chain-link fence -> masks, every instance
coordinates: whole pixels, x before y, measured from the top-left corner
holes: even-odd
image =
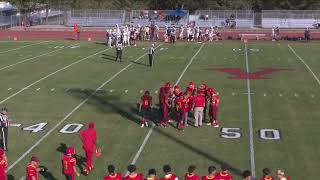
[[[282,28],[300,28],[311,27],[320,22],[320,10],[263,10],[262,13],[262,27],[265,28],[270,28],[274,26]]]
[[[252,28],[254,25],[254,12],[250,10],[199,10],[195,12],[196,18],[196,26],[205,27],[217,26],[220,27],[241,28]]]
[[[189,12],[185,10],[132,10],[130,14],[130,23],[133,25],[150,25],[152,21],[153,22],[160,27],[169,26],[173,26],[171,25],[177,26],[186,25],[188,24],[189,16]]]

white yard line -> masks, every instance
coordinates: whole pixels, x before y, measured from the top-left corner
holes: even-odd
[[[254,180],[256,176],[255,163],[255,157],[254,146],[253,129],[253,125],[252,108],[251,91],[250,84],[250,80],[251,79],[247,78],[247,85],[248,109],[248,113],[249,119],[248,117],[249,123],[249,132],[250,150],[250,161],[252,176]],[[245,44],[245,49],[246,63],[246,67],[247,73],[250,73],[248,57],[247,44]]]
[[[132,161],[131,160],[131,164],[135,164],[140,156],[151,135],[154,129],[155,125],[153,125],[149,130],[143,141],[134,157]],[[196,57],[202,49],[204,45],[203,43],[200,48],[198,50],[190,60],[188,64],[185,67],[178,78],[175,84],[175,85],[179,84],[179,83],[184,75],[186,71],[192,63]],[[126,176],[130,173],[127,171],[125,175]]]
[[[28,58],[24,60],[20,61],[16,63],[14,63],[10,65],[8,65],[4,67],[0,68],[0,72],[1,71],[8,68],[12,67],[25,62],[30,61],[37,58],[51,54],[56,52],[61,51],[69,47],[71,47],[75,45],[77,45],[80,43],[72,45],[66,47],[66,48],[59,49],[52,51],[42,54],[35,56],[31,58]]]
[[[49,42],[51,41],[42,41],[40,42],[31,44],[23,46],[16,48],[3,51],[0,51],[0,54],[9,52],[21,49],[32,46],[44,43]]]
[[[110,48],[106,49],[105,49],[94,54],[88,56],[72,63],[49,74],[34,82],[26,86],[20,90],[16,92],[4,99],[0,101],[0,104],[2,104],[8,100],[14,97],[19,94],[25,90],[38,83],[60,72],[61,71],[62,71],[85,60],[97,55],[110,49]]]
[[[109,83],[120,74],[131,66],[135,64],[136,63],[133,63],[138,61],[147,55],[149,53],[145,53],[134,61],[123,68],[118,72],[116,73],[110,78],[102,84],[92,93],[78,105],[70,112],[63,118],[51,129],[36,142],[15,161],[9,166],[7,171],[9,171],[16,165],[25,157],[35,148],[46,138],[59,126],[66,120],[76,111],[81,107],[93,96],[102,88]],[[163,44],[160,44],[157,48],[161,46]],[[96,55],[100,53],[102,53],[101,52],[94,54]]]
[[[297,58],[303,63],[313,76],[315,80],[316,80],[319,85],[320,85],[320,81],[319,79],[309,66],[303,59],[303,58],[300,57],[292,47],[288,44],[289,49],[290,49]]]

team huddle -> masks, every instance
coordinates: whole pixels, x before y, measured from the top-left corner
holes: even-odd
[[[184,127],[188,126],[189,118],[189,113],[193,113],[195,119],[194,124],[195,127],[199,127],[203,125],[203,121],[206,121],[207,113],[208,111],[209,119],[206,125],[210,126],[219,127],[217,116],[218,107],[220,102],[220,98],[218,94],[214,88],[210,88],[206,86],[203,82],[200,87],[197,88],[194,83],[195,82],[190,82],[188,86],[184,91],[176,84],[173,88],[169,81],[164,86],[159,89],[159,113],[160,117],[159,121],[159,125],[163,127],[167,127],[170,122],[172,122],[172,118],[175,118],[176,122],[176,128],[179,130],[183,130]],[[145,91],[144,95],[141,98],[140,104],[141,120],[141,127],[148,126],[148,114],[150,113],[152,106],[152,98],[149,91]]]

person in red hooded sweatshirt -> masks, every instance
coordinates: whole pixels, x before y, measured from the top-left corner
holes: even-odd
[[[195,174],[196,166],[192,165],[191,164],[188,168],[188,171],[185,175],[185,180],[200,180],[198,175]]]
[[[265,168],[261,171],[263,172],[263,177],[259,180],[276,180],[272,177],[271,176],[271,170],[269,168]]]
[[[87,162],[86,163],[85,173],[87,176],[92,169],[93,169],[92,160],[93,155],[95,151],[95,146],[97,146],[96,142],[97,140],[97,135],[96,131],[94,127],[94,123],[92,122],[90,122],[88,128],[80,132],[80,138],[82,142],[82,147],[85,153],[86,158]]]
[[[32,156],[29,164],[27,165],[26,170],[26,180],[38,180],[39,178],[38,172],[40,171],[44,171],[44,169],[43,168],[39,168],[40,161],[37,157],[33,156]]]
[[[159,92],[159,117],[162,118],[161,120],[160,118],[160,125],[163,125],[163,121],[162,123],[163,117],[164,111],[163,106],[165,98],[166,91],[171,88],[171,86],[170,82],[166,82],[164,86],[160,87]]]
[[[127,169],[129,174],[126,176],[125,176],[123,180],[143,180],[143,174],[141,173],[137,173],[136,170],[136,166],[133,164],[132,164],[128,166]]]
[[[7,180],[6,170],[8,165],[6,156],[3,149],[1,147],[0,149],[0,180]]]
[[[173,173],[171,173],[171,169],[170,165],[164,165],[163,168],[163,170],[165,174],[165,176],[159,180],[178,180],[178,177]]]
[[[78,173],[76,167],[77,163],[75,158],[72,156],[76,153],[75,152],[74,148],[70,147],[66,148],[66,151],[62,158],[62,162],[63,172],[64,176],[65,174],[66,180],[74,180],[74,175],[80,176],[80,173]]]
[[[217,173],[216,178],[216,179],[221,180],[232,180],[232,177],[229,173],[229,167],[227,165],[223,164],[221,167],[221,172]]]

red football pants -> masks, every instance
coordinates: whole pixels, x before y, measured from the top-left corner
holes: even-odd
[[[214,105],[213,107],[212,105],[212,121],[217,121],[217,116],[218,106]]]
[[[84,148],[86,159],[87,159],[86,166],[86,170],[88,171],[93,168],[92,163],[92,159],[94,152],[90,150],[91,151],[89,151],[85,149]]]

